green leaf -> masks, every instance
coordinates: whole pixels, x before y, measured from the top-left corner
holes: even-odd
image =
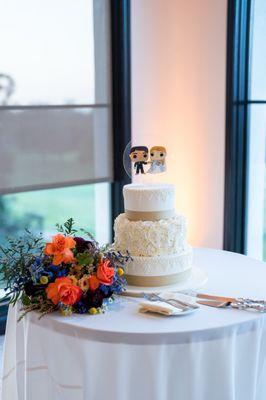
[[[24,306],[29,306],[31,304],[31,300],[30,300],[29,296],[26,295],[26,293],[23,293],[21,299]]]
[[[90,265],[93,264],[94,258],[88,253],[78,253],[76,257],[77,263],[80,266]]]

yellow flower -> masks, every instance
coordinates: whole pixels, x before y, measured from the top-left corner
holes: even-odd
[[[72,265],[69,272],[70,272],[70,275],[75,275],[77,279],[78,278],[80,277],[82,273],[82,268],[84,267],[76,265]]]
[[[79,278],[78,285],[83,291],[87,291],[88,290],[90,285],[89,284],[89,279],[90,275],[85,274],[80,280]]]
[[[71,275],[66,276],[70,279],[71,279],[72,284],[76,286],[78,283],[78,279],[75,277],[77,276]]]
[[[117,269],[117,272],[119,276],[123,276],[124,274],[124,272],[123,267],[122,269],[121,267]]]
[[[60,309],[60,313],[64,316],[71,316],[73,312],[72,309],[73,308],[67,307],[66,308]]]
[[[94,307],[93,307],[89,309],[89,313],[92,315],[98,314],[97,313],[97,309]]]
[[[49,281],[48,277],[46,276],[41,276],[40,281],[41,284],[46,285]]]

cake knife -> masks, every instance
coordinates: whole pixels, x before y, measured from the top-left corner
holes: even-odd
[[[197,303],[205,305],[220,308],[225,307],[229,307],[241,309],[251,309],[262,312],[266,312],[266,300],[255,300],[248,298],[239,298],[220,296],[206,294],[202,293],[192,292],[181,292],[184,294],[188,294],[197,298]]]

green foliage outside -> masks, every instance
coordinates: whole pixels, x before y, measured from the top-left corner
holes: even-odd
[[[95,205],[94,190],[94,185],[85,185],[83,186],[69,187],[58,189],[36,191],[0,196],[0,244],[5,242],[7,236],[17,236],[22,234],[25,228],[29,229],[34,233],[42,232],[45,237],[52,234],[56,231],[55,222],[62,223],[69,218],[73,217],[77,223],[77,225],[85,228],[95,235],[95,217],[94,213]]]

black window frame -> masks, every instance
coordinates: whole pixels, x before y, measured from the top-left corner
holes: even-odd
[[[130,17],[130,0],[111,0],[111,15],[112,37],[112,81],[113,85],[112,89],[113,99],[113,158],[114,156],[113,168],[114,178],[111,187],[111,196],[112,208],[111,215],[112,221],[124,210],[122,188],[126,184],[131,182],[123,167],[123,153],[126,146],[131,140],[131,47],[130,45],[131,41],[130,28],[131,30]]]
[[[227,70],[226,91],[227,95],[226,100],[226,144],[225,167],[225,190],[224,213],[224,249],[230,251],[244,254],[246,246],[247,202],[247,195],[248,185],[247,178],[249,127],[249,104],[253,102],[249,100],[249,64],[250,42],[250,25],[252,0],[228,0],[227,39]]]
[[[228,0],[227,54],[227,98],[226,121],[226,147],[225,170],[225,197],[224,220],[224,249],[235,252],[246,254],[247,244],[247,230],[248,192],[249,188],[248,181],[248,173],[250,130],[250,119],[249,110],[251,105],[257,104],[266,105],[266,99],[254,98],[250,98],[250,56],[252,44],[250,40],[252,36],[251,24],[255,0]]]

